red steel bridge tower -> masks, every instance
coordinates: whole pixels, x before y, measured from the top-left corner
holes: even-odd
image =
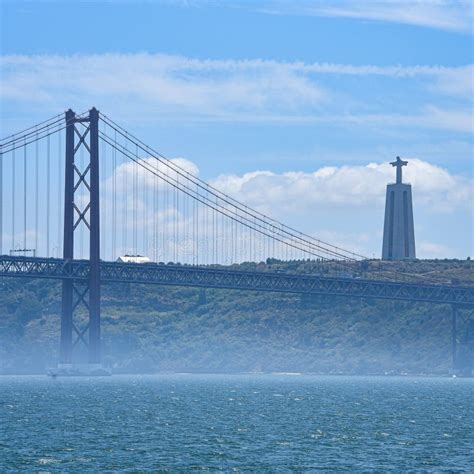
[[[73,360],[72,355],[74,347],[81,342],[88,346],[89,364],[99,364],[101,359],[100,346],[101,335],[100,324],[100,217],[99,194],[99,111],[92,107],[87,117],[78,117],[70,108],[66,113],[65,182],[63,256],[67,266],[74,258],[74,242],[75,232],[82,221],[89,232],[89,249],[90,271],[88,281],[62,280],[62,300],[60,354],[60,364],[72,364]],[[88,322],[84,328],[79,328],[74,319],[75,309],[82,304],[88,312]],[[76,156],[80,147],[84,147],[88,158],[83,169],[79,168]],[[82,184],[87,190],[88,202],[76,200],[77,192]],[[86,124],[85,128],[76,126],[80,123]]]

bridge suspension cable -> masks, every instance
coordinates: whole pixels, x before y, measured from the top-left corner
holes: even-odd
[[[169,165],[169,160],[164,161],[151,156],[158,162],[156,166],[148,159],[140,159],[137,152],[132,155],[124,146],[113,143],[111,136],[101,136],[112,146],[116,147],[127,156],[148,171],[159,176],[170,185],[222,214],[235,220],[267,236],[283,243],[290,240],[295,248],[306,252],[310,255],[325,259],[356,260],[340,252],[314,243],[288,230],[289,228],[278,222],[264,219],[260,215],[241,203],[235,204],[235,200],[207,185],[204,185],[186,171]],[[165,169],[173,172],[175,176],[170,176],[169,172],[165,174],[163,170],[163,163]],[[124,138],[128,138],[124,133]]]
[[[101,119],[107,123],[118,133],[130,141],[149,156],[173,170],[176,174],[193,183],[206,192],[215,196],[227,203],[234,206],[242,212],[263,222],[268,225],[280,228],[283,233],[303,241],[307,244],[315,247],[331,255],[335,258],[354,260],[366,257],[323,241],[298,231],[261,213],[254,209],[251,209],[230,196],[213,187],[199,178],[193,175],[155,150],[145,144],[140,140],[129,133],[105,115],[101,113]]]
[[[0,254],[6,253],[19,254],[31,253],[40,256],[60,256],[62,244],[63,186],[64,155],[62,133],[67,125],[62,114],[10,135],[0,140]],[[79,120],[85,118],[85,112],[77,116]]]
[[[63,122],[64,118],[63,114],[59,114],[35,125],[27,128],[23,130],[7,136],[0,140],[0,142],[4,142],[1,144],[4,145],[23,137],[36,133],[40,130],[51,125],[51,124],[56,123]]]
[[[0,140],[0,153],[5,154],[15,150],[15,149],[24,147],[30,144],[64,130],[68,124],[66,122],[62,114],[29,128],[6,137]],[[76,119],[80,120],[86,117],[87,112],[85,112],[76,115]]]
[[[274,232],[264,226],[261,221],[255,219],[254,223],[244,216],[238,213],[235,208],[226,206],[219,202],[217,196],[215,204],[209,197],[198,192],[182,182],[179,178],[180,174],[175,177],[170,176],[148,161],[139,158],[136,152],[132,153],[120,145],[114,143],[110,137],[101,132],[100,133],[101,138],[118,151],[137,165],[152,174],[158,177],[173,188],[174,195],[174,206],[180,214],[181,205],[178,191],[188,196],[216,212],[219,216],[226,217],[239,224],[263,236],[270,238],[294,249],[302,252],[310,256],[324,259],[328,259],[322,252],[316,253],[314,249],[304,245],[304,242],[300,240],[284,240],[282,235]],[[134,205],[134,232],[138,227],[136,217],[136,194],[134,185],[133,199]],[[217,236],[222,233],[223,221],[214,221]],[[177,241],[178,223],[176,218],[173,223],[173,237]],[[134,167],[133,179],[135,184],[137,174],[136,167]],[[136,246],[136,237],[134,237],[134,249]],[[176,259],[177,255],[175,250],[174,257]],[[221,253],[225,253],[226,246]],[[221,226],[221,232],[219,232],[219,226]],[[258,253],[254,249],[254,254]]]

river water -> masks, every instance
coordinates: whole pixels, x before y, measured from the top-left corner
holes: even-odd
[[[283,375],[178,375],[116,376],[101,378],[0,377],[0,472],[45,472],[154,471],[187,472],[207,470],[213,472],[251,471],[255,472],[350,471],[472,471],[474,467],[474,380],[441,378],[338,377]]]

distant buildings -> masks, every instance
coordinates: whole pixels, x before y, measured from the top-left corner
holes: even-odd
[[[407,165],[408,161],[403,161],[398,156],[396,160],[390,164],[396,168],[396,183],[387,185],[384,228],[382,256],[382,260],[393,260],[416,259],[413,215],[411,185],[402,183],[402,167]]]

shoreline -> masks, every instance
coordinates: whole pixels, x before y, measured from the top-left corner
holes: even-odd
[[[299,372],[211,372],[203,371],[195,372],[183,371],[143,372],[111,372],[112,377],[133,376],[205,376],[257,376],[266,377],[270,376],[279,377],[290,377],[294,378],[301,377],[327,377],[372,378],[440,378],[444,379],[455,378],[470,378],[474,379],[474,376],[468,376],[449,374],[421,374],[409,373],[387,374],[363,374],[335,373],[321,373]],[[0,377],[51,377],[45,369],[45,373],[0,373]],[[98,377],[91,375],[71,375],[67,376],[60,376],[60,378],[71,378]]]

